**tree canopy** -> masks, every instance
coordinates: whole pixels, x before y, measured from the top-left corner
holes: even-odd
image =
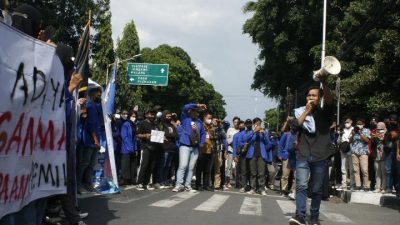
[[[400,0],[354,0],[350,1],[338,0],[328,0],[326,55],[336,56],[342,64],[341,104],[344,111],[342,115],[356,113],[363,116],[384,115],[393,112],[398,112],[400,108],[400,48],[399,44],[400,18]],[[252,88],[260,90],[267,96],[283,101],[286,94],[286,87],[303,92],[307,86],[313,83],[311,73],[320,67],[320,60],[322,29],[322,17],[323,1],[312,0],[308,1],[264,0],[250,1],[243,8],[244,12],[252,15],[243,26],[243,32],[250,35],[252,39],[260,48],[259,58],[261,62],[256,68]],[[335,77],[331,76],[329,80],[331,88],[335,87]],[[299,101],[303,100],[301,93]]]

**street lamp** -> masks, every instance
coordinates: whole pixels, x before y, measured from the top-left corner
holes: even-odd
[[[126,61],[133,60],[142,55],[143,54],[137,54],[130,58],[122,60],[119,60],[117,57],[117,67],[118,65],[118,64]],[[107,65],[106,80],[106,84],[108,81],[109,68],[110,66],[115,64],[115,62]]]

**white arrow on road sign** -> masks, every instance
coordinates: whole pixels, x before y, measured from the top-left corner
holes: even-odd
[[[163,67],[161,70],[161,73],[164,73],[165,71]]]
[[[134,78],[130,78],[131,83],[133,80],[134,82]]]

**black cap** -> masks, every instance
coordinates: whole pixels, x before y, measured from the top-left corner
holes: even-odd
[[[252,124],[252,120],[250,119],[246,119],[245,122],[245,124]]]

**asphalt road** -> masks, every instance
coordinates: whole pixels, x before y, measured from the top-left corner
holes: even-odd
[[[97,196],[85,195],[81,196],[79,202],[82,209],[90,213],[89,217],[85,221],[90,225],[159,225],[201,225],[222,224],[265,225],[288,224],[288,219],[292,216],[295,209],[295,202],[280,196],[276,192],[269,191],[267,196],[243,194],[234,189],[226,192],[219,191],[194,193],[186,192],[174,193],[170,190],[138,191],[132,187],[128,187],[120,194],[105,196]],[[321,209],[321,224],[325,225],[348,224],[379,225],[400,225],[400,207],[388,208],[378,206],[359,204],[348,204],[335,199],[328,201],[323,201]]]

